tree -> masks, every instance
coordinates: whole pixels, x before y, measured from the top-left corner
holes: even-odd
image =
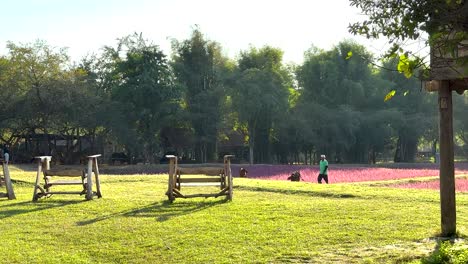
[[[233,106],[239,117],[239,122],[247,124],[249,149],[250,157],[250,163],[259,162],[271,162],[271,152],[270,145],[274,124],[280,122],[283,113],[286,113],[288,108],[288,97],[289,93],[288,89],[291,84],[288,74],[282,63],[282,51],[265,45],[262,49],[251,48],[247,51],[241,52],[238,64],[239,69],[233,79],[236,79],[232,88],[232,96]]]
[[[420,82],[414,78],[407,78],[395,71],[382,70],[378,73],[382,79],[388,81],[388,90],[399,90],[405,92],[397,95],[397,100],[386,101],[386,106],[400,113],[399,119],[393,119],[391,123],[397,134],[395,144],[394,162],[414,162],[417,150],[418,142],[431,127],[431,124],[436,116],[436,112],[433,110],[434,96],[428,95],[422,96],[420,89]],[[384,68],[394,68],[397,63],[395,59],[384,61]]]
[[[151,162],[159,151],[159,132],[163,127],[167,118],[177,111],[180,95],[166,57],[157,45],[147,42],[141,34],[135,34],[120,39],[116,49],[107,46],[105,56],[107,57],[101,60],[113,63],[107,63],[101,74],[106,79],[105,83],[111,86],[103,89],[109,91],[111,100],[119,103],[119,112],[125,114],[125,123],[132,130],[128,131],[133,137],[125,140],[128,151],[133,152],[142,151],[145,159]],[[114,132],[122,131],[122,127],[115,127]]]
[[[18,117],[17,109],[20,109],[19,105],[21,105],[27,91],[27,87],[17,85],[15,76],[18,76],[17,66],[7,57],[0,57],[0,90],[2,91],[0,94],[0,106],[2,110],[0,116],[1,141],[4,143],[12,144],[13,134],[17,134],[19,128],[18,122],[14,122]]]
[[[99,127],[98,123],[92,121],[96,114],[95,110],[99,104],[96,95],[90,92],[88,83],[84,81],[83,77],[86,73],[70,64],[65,50],[51,47],[43,41],[37,41],[31,44],[17,45],[12,43],[8,44],[9,54],[1,59],[0,85],[2,89],[4,116],[0,125],[3,129],[3,140],[11,144],[19,140],[24,136],[38,134],[66,136],[88,136],[94,144],[94,131]],[[54,159],[63,158],[65,162],[73,162],[72,157],[73,152],[83,151],[80,144],[68,144],[69,148],[64,152],[58,153],[52,140],[48,140],[48,152],[43,154],[54,154]],[[35,155],[46,150],[32,149],[26,154]],[[93,153],[93,148],[87,150]],[[17,157],[22,155],[18,153]]]
[[[227,59],[222,56],[221,47],[218,43],[212,41],[206,40],[200,30],[197,28],[192,31],[191,38],[181,42],[173,41],[173,68],[178,82],[184,89],[184,96],[187,118],[190,122],[194,132],[196,140],[195,153],[196,160],[200,162],[216,159],[217,147],[217,139],[219,131],[221,119],[221,105],[224,98],[224,83],[223,79],[224,73],[227,69],[226,65]]]
[[[368,162],[368,153],[378,145],[383,145],[376,142],[370,143],[368,139],[376,127],[372,120],[373,113],[382,109],[381,99],[384,94],[383,90],[386,84],[373,74],[368,62],[371,55],[361,46],[349,41],[339,43],[333,50],[324,51],[313,48],[306,54],[304,64],[298,67],[297,78],[301,93],[297,106],[298,112],[302,117],[302,134],[307,135],[304,139],[308,146],[316,152],[327,153],[330,160],[354,162]],[[362,55],[349,57],[348,52],[352,49]]]

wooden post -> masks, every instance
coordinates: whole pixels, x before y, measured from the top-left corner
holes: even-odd
[[[3,171],[4,178],[7,192],[7,196],[9,200],[16,199],[13,188],[9,172],[8,163],[5,163],[5,161],[2,161]]]
[[[101,154],[97,154],[97,155],[90,156],[87,158],[91,158],[93,161],[93,169],[95,177],[96,185],[96,194],[98,198],[102,198],[101,190],[100,185],[99,171],[98,167],[98,163],[97,158],[101,156]]]
[[[34,189],[32,201],[37,201],[39,197],[38,196],[38,190],[44,193],[44,191],[40,186],[40,179],[44,170],[49,170],[50,166],[51,156],[36,156],[35,159],[37,160],[38,164],[36,179],[34,187]]]
[[[233,155],[225,155],[224,158],[225,173],[227,177],[228,185],[228,189],[227,200],[231,201],[233,197],[233,180],[231,168],[231,161],[230,159],[235,156]]]
[[[87,174],[86,193],[86,200],[92,200],[93,198],[93,185],[92,181],[93,165],[93,160],[94,159],[90,158],[88,160]]]
[[[166,155],[166,159],[167,157],[169,160],[169,171],[168,188],[167,193],[166,193],[170,202],[173,202],[175,198],[174,195],[173,191],[175,183],[175,175],[177,172],[177,156],[171,155]]]
[[[49,157],[50,156],[45,156],[41,159],[43,163],[43,165],[42,166],[44,170],[50,170],[50,166],[51,156]]]
[[[450,236],[456,234],[456,214],[455,191],[454,162],[453,122],[452,95],[449,85],[449,81],[442,81],[439,90],[439,104],[440,122],[439,126],[440,140],[440,192],[441,214],[441,236]]]
[[[37,201],[38,197],[37,198],[37,193],[39,189],[40,179],[40,177],[42,173],[42,163],[43,165],[42,159],[38,159],[38,165],[36,179],[34,187],[33,197],[32,201]]]

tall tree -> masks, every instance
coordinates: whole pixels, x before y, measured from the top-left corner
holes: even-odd
[[[267,46],[260,49],[252,48],[247,51],[241,52],[238,64],[239,70],[235,77],[237,79],[232,90],[233,94],[233,104],[235,109],[239,114],[239,118],[241,122],[246,124],[248,132],[250,155],[250,163],[259,162],[271,162],[271,137],[275,132],[272,128],[280,126],[275,126],[282,118],[282,114],[286,113],[288,109],[288,104],[289,88],[292,82],[288,73],[282,62],[283,51]]]
[[[420,82],[415,78],[407,78],[396,71],[382,70],[380,73],[381,78],[389,82],[387,86],[388,91],[393,91],[398,90],[404,92],[397,95],[397,100],[389,100],[385,103],[387,107],[392,108],[396,111],[400,112],[400,118],[394,119],[391,123],[397,134],[395,145],[395,149],[394,162],[414,162],[416,155],[418,143],[425,132],[431,128],[431,122],[433,122],[436,115],[431,106],[435,103],[433,96],[427,94],[423,95],[420,89]],[[383,66],[387,69],[396,68],[397,61],[394,59],[385,62]]]
[[[196,138],[195,157],[199,162],[206,162],[217,158],[217,140],[221,119],[221,104],[224,97],[223,73],[226,69],[226,64],[227,60],[222,54],[221,46],[217,43],[212,41],[206,40],[201,31],[197,28],[192,31],[191,38],[181,42],[177,41],[173,41],[173,68],[178,82],[184,87],[185,95],[184,97],[188,120],[190,120]]]
[[[6,113],[14,113],[16,117],[6,124],[12,134],[20,135],[25,134],[56,134],[66,136],[72,136],[94,135],[89,131],[94,130],[99,126],[91,121],[95,115],[95,110],[98,105],[96,96],[88,90],[89,85],[83,80],[84,72],[70,65],[66,51],[62,49],[58,50],[41,41],[36,41],[35,43],[22,45],[8,43],[9,55],[2,58],[6,71],[2,71],[1,83],[8,84],[3,94],[9,97],[10,106],[4,106],[10,110]],[[47,154],[55,153],[60,156],[53,158],[64,158],[66,162],[71,162],[71,153],[79,151],[79,146],[75,144],[66,144],[72,146],[63,153],[56,153],[54,146],[49,140],[49,149]],[[81,130],[85,127],[91,128],[87,131]],[[11,95],[8,91],[14,91]],[[30,155],[40,154],[36,152]]]
[[[303,116],[304,124],[302,128],[307,138],[308,145],[316,151],[328,154],[330,158],[343,162],[345,158],[350,162],[367,162],[369,149],[372,147],[369,142],[361,140],[369,137],[365,135],[371,132],[370,117],[368,113],[372,113],[382,108],[375,103],[377,96],[383,96],[382,87],[383,83],[374,77],[368,62],[371,56],[363,47],[348,41],[339,43],[333,50],[323,51],[313,48],[306,54],[304,64],[298,68],[297,75],[299,86],[302,90],[301,97],[298,102],[299,113]],[[348,50],[356,51],[361,56],[349,56]],[[365,123],[370,129],[362,128]]]
[[[108,78],[106,82],[110,87],[103,90],[110,90],[112,101],[119,102],[121,111],[126,117],[126,123],[134,132],[133,144],[126,143],[129,152],[143,151],[145,160],[152,161],[159,152],[159,133],[166,119],[176,111],[179,103],[179,92],[176,88],[175,82],[166,57],[159,47],[145,40],[141,34],[135,34],[120,39],[117,48],[107,47],[107,52],[103,55],[108,57],[102,61],[113,61],[104,70],[111,74],[103,74]]]

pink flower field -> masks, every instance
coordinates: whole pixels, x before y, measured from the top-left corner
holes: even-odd
[[[431,164],[391,164],[391,167],[360,166],[346,165],[338,165],[330,164],[329,173],[329,183],[335,183],[358,182],[379,181],[405,179],[421,177],[438,176],[439,172],[437,165]],[[275,180],[285,180],[296,170],[300,171],[302,179],[307,182],[316,182],[319,170],[318,166],[294,165],[247,165],[243,166],[237,165],[232,166],[233,175],[237,176],[240,167],[248,169],[248,178]],[[456,163],[455,175],[459,175],[468,174],[468,163]],[[461,188],[460,190],[468,191],[468,182],[465,180],[457,180],[457,188]],[[425,187],[405,187],[406,185],[400,187],[411,188],[427,188]],[[427,182],[428,187],[431,182]],[[433,188],[439,188],[437,186]]]
[[[431,180],[433,181],[428,181],[412,183],[407,183],[392,185],[392,187],[402,188],[419,189],[431,189],[438,190],[440,185],[438,180]],[[456,191],[461,192],[468,192],[468,179],[456,179],[455,182],[456,186]]]

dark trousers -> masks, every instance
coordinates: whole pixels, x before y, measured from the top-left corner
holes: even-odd
[[[328,184],[328,175],[324,174],[319,174],[317,181],[321,184],[322,183],[322,179],[323,179],[326,181],[324,182]]]

